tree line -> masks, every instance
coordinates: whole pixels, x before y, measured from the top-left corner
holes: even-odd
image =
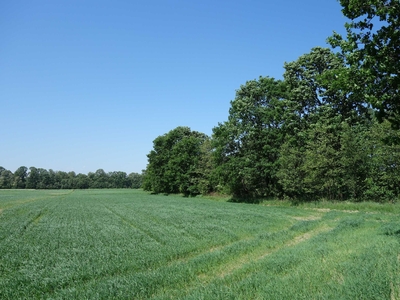
[[[127,173],[119,171],[106,173],[103,169],[99,169],[95,172],[90,172],[86,175],[81,173],[77,174],[74,171],[68,172],[48,170],[42,168],[30,167],[20,166],[14,173],[0,166],[0,189],[85,189],[92,188],[96,189],[107,188],[140,188],[142,183],[142,174],[134,173],[127,174]]]
[[[210,137],[186,127],[178,127],[155,139],[153,149],[148,155],[148,163],[143,180],[143,189],[159,193],[180,193],[192,195],[220,192],[231,194],[238,199],[252,199],[262,197],[276,197],[296,200],[352,200],[393,201],[400,196],[400,101],[399,97],[400,49],[400,2],[396,0],[340,0],[344,15],[351,20],[345,24],[347,34],[346,38],[336,33],[327,39],[332,48],[315,47],[295,61],[284,64],[283,80],[277,80],[268,76],[248,81],[239,88],[229,110],[228,120],[218,124]]]

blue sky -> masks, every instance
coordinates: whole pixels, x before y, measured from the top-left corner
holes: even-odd
[[[141,172],[147,165],[147,154],[152,148],[152,140],[178,126],[188,126],[192,129],[211,135],[213,127],[227,119],[230,103],[241,84],[260,76],[282,77],[284,62],[292,61],[316,46],[326,46],[326,39],[334,30],[343,34],[346,19],[337,0],[233,1],[148,0],[144,1],[58,0],[14,1],[0,1],[0,109],[1,115],[0,138],[0,165],[14,172],[20,165],[87,174],[101,168],[107,171]]]

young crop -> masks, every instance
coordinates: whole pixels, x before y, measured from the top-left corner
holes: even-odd
[[[7,299],[167,299],[318,299],[396,299],[400,297],[400,244],[399,233],[400,223],[397,215],[383,210],[363,211],[302,207],[251,205],[213,201],[202,198],[185,198],[174,196],[152,195],[135,190],[24,191],[7,190],[0,193],[0,299]]]

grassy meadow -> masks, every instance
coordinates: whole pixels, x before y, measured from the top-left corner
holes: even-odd
[[[400,220],[397,205],[357,206],[312,204],[303,206],[281,205],[277,202],[258,204],[242,204],[198,198],[185,198],[177,196],[151,195],[141,190],[0,190],[0,299],[390,299],[400,299]]]

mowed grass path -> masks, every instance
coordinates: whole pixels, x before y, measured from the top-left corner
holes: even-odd
[[[0,190],[0,299],[301,299],[400,299],[400,221],[398,213],[371,211],[365,212],[227,203],[198,198],[184,198],[176,196],[150,195],[138,190],[90,190],[68,191]]]

